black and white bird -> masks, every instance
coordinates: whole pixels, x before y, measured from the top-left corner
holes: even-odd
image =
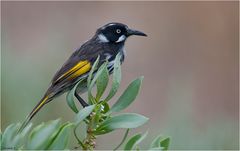
[[[108,23],[98,29],[93,37],[82,45],[79,49],[76,50],[55,74],[51,82],[50,86],[47,90],[43,97],[34,108],[30,114],[28,115],[26,119],[22,125],[21,129],[23,129],[36,113],[46,104],[52,100],[56,97],[68,91],[73,88],[76,83],[80,80],[86,80],[93,64],[96,60],[99,55],[99,63],[98,67],[100,67],[104,62],[109,61],[107,66],[110,73],[113,69],[114,61],[117,54],[119,53],[121,57],[121,64],[124,60],[125,56],[125,52],[124,47],[126,39],[130,36],[134,35],[143,36],[148,36],[141,31],[130,29],[127,25],[120,23]],[[77,98],[83,107],[89,105],[78,95],[85,91],[86,83],[87,82],[83,83],[80,87],[79,91],[75,93],[76,98]]]

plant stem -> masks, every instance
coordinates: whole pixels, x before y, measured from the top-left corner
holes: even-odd
[[[87,130],[87,136],[84,141],[84,146],[83,150],[91,150],[95,149],[95,145],[96,145],[95,141],[96,137],[93,133],[93,126],[94,122],[95,114],[96,113],[92,112],[89,117],[89,122]]]

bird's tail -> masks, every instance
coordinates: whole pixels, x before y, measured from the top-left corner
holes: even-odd
[[[31,112],[26,118],[19,129],[18,132],[20,132],[27,126],[30,121],[34,116],[45,104],[51,100],[48,95],[45,95],[34,108]]]

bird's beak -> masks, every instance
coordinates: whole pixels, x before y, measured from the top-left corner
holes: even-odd
[[[128,29],[128,36],[134,35],[143,36],[148,36],[146,34],[140,31],[132,29]]]

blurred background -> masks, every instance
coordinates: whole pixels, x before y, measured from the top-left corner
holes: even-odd
[[[126,43],[127,56],[122,68],[123,78],[118,97],[132,80],[141,75],[145,76],[140,94],[137,99],[125,112],[134,112],[142,114],[150,118],[150,122],[133,132],[140,132],[149,131],[148,139],[142,144],[143,148],[147,147],[154,137],[159,134],[171,136],[171,142],[170,149],[239,149],[239,136],[238,67],[239,15],[238,1],[226,2],[94,2],[40,2],[1,2],[2,53],[1,62],[1,126],[4,130],[10,123],[23,121],[42,96],[47,88],[53,75],[76,48],[93,36],[97,28],[109,22],[119,22],[127,24],[129,27],[141,30],[148,34],[148,37],[131,37]],[[45,121],[51,120],[61,117],[63,121],[72,121],[74,114],[67,105],[64,94],[44,107],[33,120],[35,125]],[[97,149],[111,149],[117,145],[122,136],[124,131],[118,130],[117,132],[98,138]],[[72,147],[77,144],[75,140],[70,142]]]

